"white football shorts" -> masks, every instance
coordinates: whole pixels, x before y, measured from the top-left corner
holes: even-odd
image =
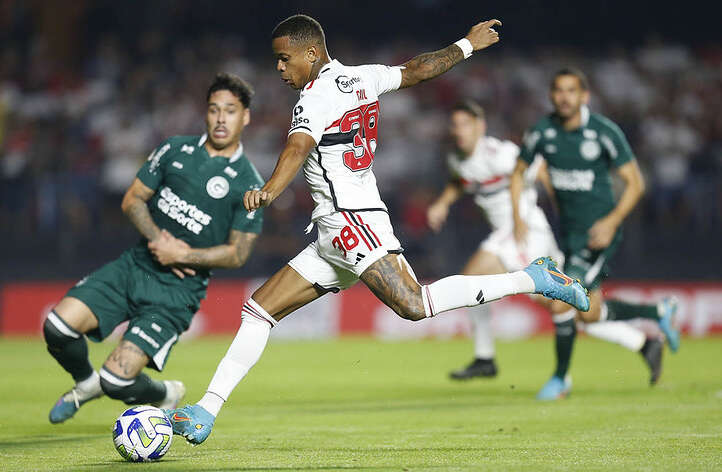
[[[480,245],[479,249],[495,254],[500,259],[506,270],[511,272],[523,269],[538,257],[549,256],[562,268],[564,261],[564,256],[557,244],[552,230],[540,209],[538,214],[534,211],[531,218],[527,221],[528,231],[525,244],[517,244],[513,234],[513,227],[503,227],[492,232]]]
[[[402,253],[400,241],[395,236],[388,214],[383,211],[357,212],[344,211],[334,213],[320,218],[315,222],[318,233],[317,240],[310,244],[287,264],[312,284],[317,284],[326,289],[345,289],[355,284],[360,276],[370,265],[389,253]]]

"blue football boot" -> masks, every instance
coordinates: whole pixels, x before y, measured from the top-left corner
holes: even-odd
[[[201,406],[197,405],[186,405],[185,407],[176,409],[163,410],[171,422],[173,429],[173,433],[185,437],[188,442],[195,445],[199,444],[206,440],[210,434],[214,423],[215,417]]]
[[[91,400],[101,397],[103,393],[102,391],[90,393],[83,392],[77,388],[74,388],[63,394],[54,405],[49,414],[49,421],[54,424],[61,423],[73,417],[74,415],[83,404]]]
[[[674,319],[678,310],[678,300],[673,297],[667,297],[658,303],[658,311],[660,318],[658,322],[660,327],[666,338],[666,340],[670,349],[674,354],[679,349],[680,343],[680,334],[679,330],[673,327]]]
[[[589,310],[590,302],[587,290],[581,284],[578,280],[575,280],[562,273],[557,267],[555,262],[549,257],[536,258],[528,267],[523,270],[534,280],[535,289],[535,293],[540,294],[548,298],[563,301],[575,307],[577,310],[585,312]]]
[[[554,376],[551,377],[537,394],[537,400],[547,401],[561,399],[566,397],[570,394],[572,385],[571,378],[568,374],[564,379]]]

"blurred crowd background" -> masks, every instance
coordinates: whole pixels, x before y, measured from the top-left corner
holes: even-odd
[[[560,67],[573,64],[588,73],[592,86],[592,109],[610,117],[624,129],[646,177],[648,192],[626,225],[625,240],[613,265],[612,277],[631,279],[720,279],[722,231],[722,45],[713,22],[701,18],[689,31],[639,7],[579,6],[570,12],[565,2],[523,2],[515,6],[481,8],[475,2],[403,1],[391,6],[378,2],[305,2],[302,9],[290,2],[196,2],[188,0],[151,2],[33,1],[0,0],[0,268],[0,281],[77,278],[114,257],[139,238],[120,210],[121,197],[150,151],[167,136],[203,133],[206,88],[217,71],[238,73],[255,87],[251,123],[242,137],[247,155],[267,179],[284,143],[297,93],[280,82],[270,50],[270,31],[279,20],[300,11],[316,16],[324,25],[331,54],[345,64],[399,64],[421,52],[441,48],[463,36],[476,18],[500,17],[502,42],[429,83],[382,97],[379,143],[374,169],[397,232],[417,273],[424,279],[455,273],[489,230],[469,198],[455,205],[445,230],[436,235],[426,226],[425,210],[444,185],[448,109],[459,99],[476,98],[487,110],[490,134],[519,143],[524,130],[550,109],[548,97],[549,76]],[[311,212],[311,202],[301,176],[267,212],[264,233],[247,266],[238,271],[217,271],[218,276],[259,276],[271,274],[312,240],[303,233]],[[624,21],[608,25],[622,10],[627,16]]]

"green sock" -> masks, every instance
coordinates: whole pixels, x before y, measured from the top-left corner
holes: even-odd
[[[570,363],[576,332],[576,324],[574,319],[556,323],[555,321],[555,342],[557,362],[557,366],[554,375],[562,379],[566,376]]]
[[[627,320],[637,318],[644,318],[656,320],[659,320],[658,310],[656,305],[641,304],[637,304],[616,300],[607,300],[605,303],[607,307],[607,320]]]
[[[164,382],[154,380],[145,374],[141,373],[136,377],[133,385],[128,388],[128,393],[135,399],[130,404],[143,404],[159,402],[165,398],[166,394],[166,388]]]

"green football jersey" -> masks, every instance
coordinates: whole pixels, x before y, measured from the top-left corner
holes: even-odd
[[[147,203],[153,220],[159,228],[164,229],[195,248],[206,248],[226,243],[231,229],[249,233],[260,233],[262,229],[263,209],[248,212],[242,204],[245,191],[262,187],[264,182],[252,163],[244,156],[242,144],[234,155],[229,158],[221,156],[210,157],[203,144],[207,140],[205,136],[177,136],[169,138],[153,151],[137,174],[137,178],[156,192]],[[156,262],[147,248],[147,240],[142,240],[134,251],[135,258],[142,265],[151,270],[171,273],[167,269]],[[192,287],[198,289],[207,285],[210,270],[196,270],[197,276],[183,279]]]
[[[589,112],[588,107],[582,107],[582,125],[577,129],[570,131],[565,130],[556,116],[551,114],[542,119],[526,133],[520,156],[525,161],[530,164],[537,154],[541,155],[547,162],[552,185],[555,191],[559,207],[563,238],[567,239],[572,235],[586,235],[587,230],[599,219],[611,212],[615,206],[610,170],[636,159],[623,133],[617,125],[603,116]]]

